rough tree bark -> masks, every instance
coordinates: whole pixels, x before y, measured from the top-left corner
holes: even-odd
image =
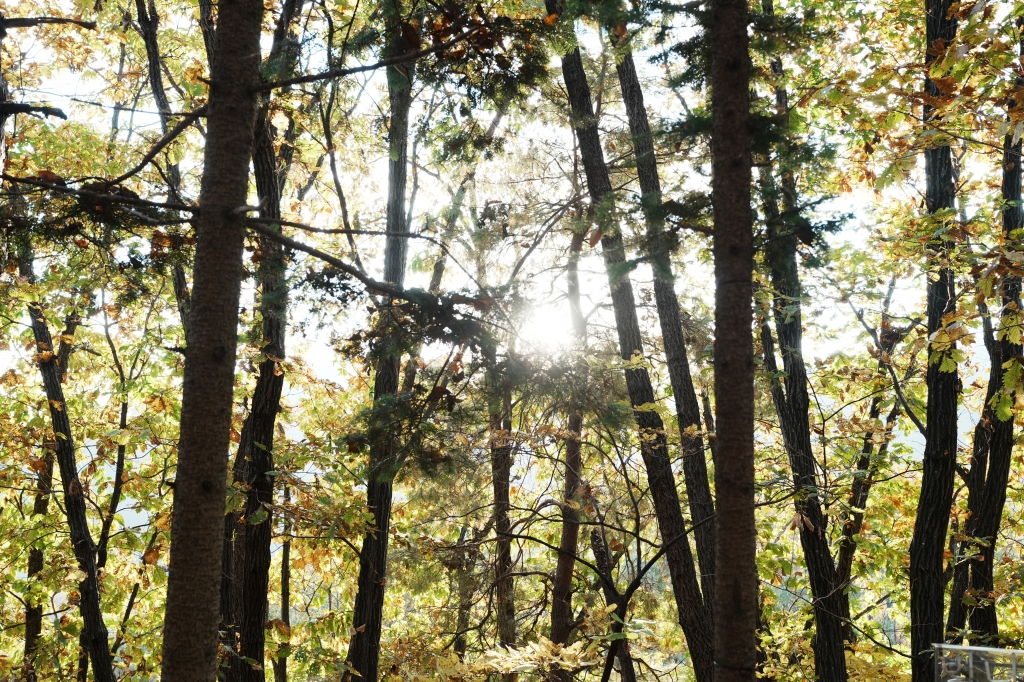
[[[844,623],[848,619],[842,586],[838,580],[827,537],[827,522],[823,513],[812,448],[808,415],[809,403],[806,372],[802,357],[802,323],[799,311],[786,313],[795,306],[794,295],[799,296],[799,288],[792,288],[790,278],[796,267],[795,248],[793,244],[791,258],[786,255],[782,266],[788,274],[781,275],[772,264],[772,280],[776,293],[772,304],[786,379],[784,385],[779,381],[773,339],[766,320],[762,326],[762,337],[766,370],[772,375],[771,390],[790,463],[796,493],[794,500],[802,549],[811,587],[816,631],[812,641],[816,673],[819,679],[842,681],[847,679],[844,646]],[[769,238],[775,242],[768,247],[770,261],[779,254],[774,249],[788,250],[781,242],[796,237],[792,235],[780,236],[776,234]]]
[[[203,209],[198,219],[194,278],[183,385],[182,411],[171,535],[170,566],[164,630],[162,679],[168,682],[207,682],[214,677],[217,663],[223,529],[240,287],[244,272],[242,257],[246,215],[237,211],[246,201],[255,121],[263,3],[256,0],[235,0],[219,4],[216,54],[212,65],[204,169],[200,197]]]
[[[912,678],[914,682],[928,682],[934,675],[932,644],[944,641],[945,551],[957,453],[957,409],[960,387],[959,372],[942,370],[944,352],[930,345],[928,349],[926,427],[926,437],[920,493],[910,551],[911,629]],[[939,237],[928,243],[927,312],[929,337],[946,326],[942,318],[956,310],[954,274],[947,262],[953,245]],[[951,151],[947,145],[925,149],[926,210],[935,220],[935,227],[944,220],[954,219],[955,189]],[[950,14],[950,0],[926,0],[926,64],[930,64],[953,43],[956,33],[956,21]],[[929,96],[938,97],[941,93],[930,77],[926,77],[925,90]],[[924,117],[928,121],[935,112],[925,104]]]
[[[752,339],[752,293],[753,247],[751,200],[751,139],[749,91],[750,65],[747,34],[748,10],[745,0],[715,0],[711,5],[712,175],[712,202],[714,215],[715,309],[714,367],[717,423],[715,450],[717,547],[716,552],[715,633],[715,682],[752,682],[756,677],[757,653],[757,574],[755,556],[753,425],[754,421],[754,369]]]
[[[353,631],[342,679],[353,680],[357,671],[363,682],[377,681],[386,580],[387,554],[394,479],[399,467],[397,445],[390,433],[371,442],[367,482],[367,501],[374,518],[371,528],[364,537],[360,553],[359,577],[353,617]],[[409,115],[412,101],[413,65],[387,68],[391,119],[388,133],[389,165],[384,281],[401,287],[405,277],[408,227],[405,209]],[[374,389],[375,410],[392,400],[400,386],[400,357],[386,353],[378,359]],[[391,16],[387,30],[393,41],[389,52],[400,53],[408,48],[399,37],[401,28],[397,17]],[[381,315],[390,314],[386,306]]]
[[[496,537],[494,568],[494,596],[498,643],[507,648],[515,645],[516,639],[516,618],[514,599],[514,591],[510,507],[510,489],[513,458],[511,390],[499,372],[493,372],[492,377],[493,400],[490,412],[490,449]]]
[[[579,534],[579,514],[573,504],[577,503],[579,489],[582,479],[582,433],[583,419],[581,402],[578,396],[573,396],[570,403],[565,444],[563,503],[561,508],[562,524],[557,561],[551,589],[551,621],[550,638],[552,642],[563,645],[567,644],[575,624],[572,603],[572,588]],[[567,269],[567,294],[575,339],[578,346],[577,353],[586,354],[587,323],[582,311],[578,266],[585,234],[582,230],[572,234]],[[578,362],[577,367],[580,393],[585,390],[586,372],[586,362]],[[569,680],[572,676],[571,672],[558,670],[553,675],[554,679]]]
[[[240,570],[231,576],[238,584],[235,620],[239,637],[238,654],[243,660],[232,665],[230,679],[242,682],[264,682],[265,635],[273,521],[270,511],[274,497],[273,454],[274,434],[285,376],[280,365],[285,356],[288,299],[285,250],[276,241],[261,236],[258,247],[262,256],[255,276],[259,287],[259,308],[262,319],[263,359],[259,364],[257,383],[252,395],[250,410],[243,425],[234,469],[235,479],[244,482],[246,491],[245,524],[235,524],[234,533],[244,535],[241,548],[233,554],[241,559]],[[280,220],[285,177],[293,157],[294,147],[288,140],[275,152],[278,131],[270,121],[270,96],[264,95],[256,119],[252,158],[261,219]],[[264,63],[286,71],[298,60],[298,50],[290,31],[302,8],[303,0],[284,0],[269,53]],[[294,137],[293,131],[286,131],[285,138]]]
[[[52,443],[53,454],[44,457],[43,470],[39,472],[34,513],[45,513],[48,503],[48,494],[52,489],[53,462],[55,458],[61,475],[67,521],[74,552],[80,569],[86,576],[80,583],[79,609],[83,619],[83,627],[79,640],[82,651],[79,658],[79,672],[87,670],[89,658],[93,661],[95,682],[113,682],[114,676],[106,626],[103,620],[99,591],[95,544],[89,529],[82,484],[78,477],[75,447],[62,387],[72,346],[63,339],[55,352],[41,302],[32,302],[27,306],[36,347],[36,358],[49,408],[54,435]],[[26,631],[25,650],[26,674],[35,677],[30,663],[41,632],[42,620],[41,608],[26,611]],[[18,248],[19,275],[27,281],[34,281],[33,254],[29,235],[25,234]],[[42,550],[32,549],[29,558],[29,576],[36,575],[44,568]],[[81,322],[78,315],[73,313],[66,318],[65,335],[70,336]]]
[[[661,216],[662,195],[653,140],[642,92],[631,50],[626,50],[615,65],[632,136],[642,203],[647,221],[648,256],[653,270],[655,300],[674,399],[682,449],[684,479],[694,531],[696,551],[701,573],[701,584],[705,604],[713,604],[715,561],[715,524],[708,521],[714,514],[714,503],[709,481],[704,440],[701,434],[700,408],[691,374],[681,319],[680,308],[674,285],[675,279],[664,232],[664,220]]]
[[[44,516],[47,514],[52,491],[55,443],[47,439],[43,444],[43,455],[36,470],[36,492],[33,503],[32,517]],[[43,617],[43,604],[27,604],[25,617],[24,676],[30,682],[36,681],[34,657],[42,631]],[[56,364],[59,374],[59,381],[63,385],[68,366],[72,345],[69,341],[73,336],[81,319],[74,313],[65,318],[65,330],[61,333],[56,358]],[[44,551],[39,547],[32,547],[29,554],[27,572],[27,577],[30,581],[44,569]],[[26,276],[24,267],[21,276]]]
[[[96,547],[89,528],[85,497],[76,462],[76,450],[61,382],[64,370],[59,363],[59,352],[53,352],[54,346],[41,303],[33,302],[27,307],[36,346],[36,357],[49,407],[54,436],[55,457],[61,476],[65,508],[72,545],[79,569],[86,575],[79,585],[80,602],[79,607],[83,620],[83,629],[80,641],[92,664],[96,682],[115,682],[106,624],[103,619],[96,565]]]
[[[663,423],[658,412],[644,409],[635,411],[643,458],[663,542],[668,546],[667,559],[680,623],[686,637],[698,682],[710,682],[713,678],[712,619],[703,599],[672,470]],[[609,282],[621,357],[629,362],[636,354],[643,355],[643,345],[630,278],[623,271],[626,259],[622,233],[607,217],[614,199],[591,97],[579,49],[575,48],[561,58],[564,83],[567,90],[593,211],[601,234],[602,254]],[[635,407],[652,404],[655,399],[652,383],[645,367],[631,367],[624,371],[631,404]],[[562,11],[556,0],[547,0],[548,14],[558,14]]]
[[[816,629],[813,644],[816,673],[820,679],[842,682],[847,679],[844,642],[849,613],[843,587],[837,575],[831,551],[818,483],[809,419],[810,401],[807,387],[808,379],[802,353],[802,290],[797,259],[797,235],[792,222],[780,214],[774,193],[775,184],[770,180],[771,166],[762,168],[768,238],[765,251],[773,292],[772,309],[785,380],[780,382],[772,334],[767,319],[762,323],[762,339],[765,367],[771,375],[771,392],[790,463],[796,494],[794,499],[801,543],[811,588]],[[786,216],[795,215],[794,196],[787,203]]]
[[[1001,285],[1002,308],[1007,314],[1000,314],[1002,331],[1001,338],[994,336],[991,323],[985,317],[984,338],[990,361],[990,373],[984,409],[974,433],[974,444],[968,481],[968,514],[963,533],[974,540],[966,542],[970,556],[958,559],[955,571],[947,625],[947,635],[959,640],[969,617],[971,643],[979,642],[988,645],[998,645],[998,625],[994,600],[994,552],[1005,500],[1014,439],[1013,416],[1004,420],[997,416],[991,404],[992,399],[1004,389],[1005,362],[1021,356],[1022,345],[1013,343],[1010,337],[1011,327],[1020,325],[1021,281],[1018,276],[1008,276]],[[1002,232],[1007,239],[1013,231],[1024,228],[1024,208],[1020,205],[1022,176],[1021,139],[1014,142],[1012,134],[1006,134],[1003,145],[1001,198],[1002,202]],[[963,601],[969,593],[975,605],[969,610]],[[1015,78],[1016,87],[1024,87],[1024,77]],[[1011,99],[1007,108],[1013,108],[1015,104]],[[1019,47],[1024,55],[1024,40]],[[1017,23],[1024,28],[1024,20]]]

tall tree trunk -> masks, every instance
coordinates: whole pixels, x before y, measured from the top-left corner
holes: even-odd
[[[148,78],[159,115],[162,133],[166,135],[172,124],[172,110],[164,87],[161,67],[162,63],[158,40],[159,18],[154,1],[136,0],[137,22],[147,56]],[[190,297],[184,265],[176,260],[172,265],[172,286],[184,332],[187,339]],[[174,201],[183,203],[180,194],[181,179],[179,165],[175,163],[168,163],[166,175],[169,197]],[[116,133],[116,118],[114,126]],[[119,110],[115,110],[116,117]]]
[[[510,481],[513,458],[511,391],[503,376],[494,371],[492,378],[494,394],[490,417],[491,442],[490,447],[496,540],[494,567],[494,594],[498,643],[506,648],[516,645],[516,624],[515,613],[510,509]]]
[[[255,88],[258,82],[263,3],[256,0],[237,0],[219,5],[216,54],[212,65],[206,143],[198,225],[194,277],[183,386],[182,412],[171,536],[170,569],[164,630],[162,679],[171,682],[207,682],[214,677],[217,664],[221,557],[232,408],[240,286],[244,273],[242,258],[246,216],[236,211],[246,203],[253,134],[258,103]]]
[[[710,28],[712,112],[712,202],[714,215],[715,315],[714,369],[717,419],[715,450],[717,546],[716,550],[715,643],[716,682],[752,682],[756,677],[757,655],[756,631],[758,622],[753,442],[754,416],[754,370],[752,336],[752,297],[753,241],[751,204],[751,138],[749,93],[748,12],[745,0],[714,0]]]
[[[682,449],[684,478],[694,531],[696,551],[701,571],[701,585],[705,603],[709,605],[714,601],[715,543],[715,525],[709,521],[714,515],[714,503],[708,477],[704,440],[701,434],[700,408],[691,374],[681,320],[679,303],[674,286],[675,279],[664,232],[664,221],[661,215],[662,195],[652,135],[642,93],[631,50],[626,50],[615,64],[631,132],[643,206],[647,221],[648,254],[653,270],[655,299],[670,380],[673,392]]]
[[[998,625],[994,600],[994,552],[1005,500],[1013,445],[1013,417],[1000,419],[990,403],[998,394],[1009,389],[1004,387],[1005,363],[1012,360],[1017,363],[1022,352],[1022,345],[1011,343],[1010,334],[993,335],[991,323],[986,323],[984,333],[990,360],[990,378],[983,411],[974,434],[974,448],[968,480],[968,514],[963,533],[972,540],[966,543],[971,557],[959,559],[955,571],[946,633],[957,640],[966,623],[968,612],[964,602],[969,589],[975,602],[969,617],[971,642],[998,646]],[[1013,231],[1024,228],[1024,208],[1020,206],[1022,176],[1021,139],[1014,142],[1012,134],[1006,134],[1003,145],[1001,198],[1003,236],[1008,239]],[[1002,310],[1010,313],[1007,318],[1000,317],[1003,329],[1018,323],[1021,300],[1021,279],[1016,276],[1008,276],[1001,285]],[[1016,87],[1024,86],[1024,76],[1015,78]],[[1024,40],[1019,48],[1024,55]],[[1011,98],[1008,108],[1016,106]],[[1018,20],[1018,26],[1024,27],[1024,21]]]
[[[591,547],[595,560],[595,565],[601,574],[599,578],[602,585],[607,607],[616,606],[614,613],[618,618],[612,624],[612,634],[621,634],[628,606],[628,597],[620,593],[614,585],[611,558],[601,530],[594,528],[591,532]],[[620,682],[636,682],[635,668],[628,644],[628,639],[619,637],[610,643],[604,678],[607,679],[613,659],[619,661]]]
[[[944,641],[945,551],[957,453],[957,409],[961,383],[957,371],[943,371],[943,360],[950,360],[948,354],[929,345],[927,373],[926,441],[920,492],[910,553],[911,633],[912,675],[914,682],[927,682],[934,676],[933,643]],[[929,338],[944,327],[943,317],[956,311],[954,275],[948,264],[952,244],[936,238],[928,245],[927,312]],[[926,209],[930,215],[940,214],[936,220],[954,219],[955,189],[951,151],[947,145],[925,149]],[[950,17],[950,0],[926,0],[926,65],[930,64],[953,43],[956,33],[956,18]],[[925,90],[929,96],[938,97],[941,93],[930,77],[926,77]],[[933,109],[926,105],[923,113],[926,121],[933,116]]]
[[[838,580],[827,534],[827,521],[822,509],[822,495],[819,490],[809,419],[810,408],[807,373],[802,353],[802,292],[797,259],[797,236],[791,222],[780,215],[774,194],[771,165],[760,168],[764,190],[768,239],[764,248],[773,290],[772,310],[786,382],[779,381],[771,330],[766,319],[762,326],[762,340],[766,370],[772,375],[771,390],[791,468],[796,493],[794,501],[802,549],[811,587],[816,628],[813,640],[816,673],[820,679],[844,682],[847,678],[844,642],[849,613],[842,583]],[[795,215],[795,196],[789,196],[786,216]]]
[[[49,408],[54,436],[53,446],[54,454],[61,476],[65,511],[72,544],[79,568],[85,575],[79,586],[79,608],[84,623],[80,637],[81,655],[92,659],[96,682],[114,682],[114,676],[107,629],[102,615],[96,561],[96,547],[89,528],[83,487],[78,475],[75,446],[62,385],[70,349],[63,340],[56,353],[41,303],[33,302],[27,306],[36,347],[36,358]],[[19,248],[19,274],[29,281],[34,281],[32,249],[27,236]],[[80,323],[75,316],[67,320],[67,326],[73,331]],[[42,567],[42,552],[38,556],[38,572]],[[52,480],[52,461],[47,467]],[[26,654],[29,643],[26,636]],[[41,628],[41,612],[38,620]]]
[[[96,566],[96,547],[89,529],[83,488],[78,476],[75,447],[61,382],[62,369],[57,365],[56,355],[52,352],[53,344],[41,304],[31,303],[29,309],[38,357],[38,362],[49,406],[55,439],[55,456],[61,475],[65,507],[72,542],[79,569],[86,575],[79,585],[80,599],[79,607],[83,618],[82,646],[92,661],[96,682],[113,682],[114,678],[106,625],[103,620]]]
[[[567,645],[574,626],[574,612],[572,604],[572,592],[579,533],[579,515],[575,507],[582,478],[582,435],[583,417],[580,396],[573,396],[569,408],[565,449],[563,503],[561,508],[562,524],[558,555],[551,590],[551,623],[550,638],[553,643]],[[585,232],[581,230],[573,233],[567,267],[567,294],[578,354],[585,355],[587,327],[582,308],[578,268]],[[582,361],[576,365],[579,376],[575,378],[581,384],[576,390],[581,393],[585,391],[586,363]],[[554,673],[555,679],[566,680],[571,679],[571,672],[559,670]]]
[[[662,420],[657,412],[644,409],[635,411],[642,454],[663,542],[667,545],[667,561],[673,586],[679,620],[685,634],[698,681],[710,682],[715,674],[712,647],[712,618],[702,596],[693,556],[681,510]],[[577,48],[562,57],[563,77],[568,94],[593,211],[601,231],[602,254],[609,282],[621,357],[630,361],[636,354],[643,355],[643,344],[630,279],[623,271],[626,258],[622,234],[605,216],[611,214],[612,188],[601,144],[589,88],[583,66],[580,52]],[[652,383],[646,368],[630,368],[625,370],[627,388],[633,408],[652,404],[655,399]],[[561,10],[556,0],[547,0],[548,14],[558,14]]]
[[[994,588],[994,553],[1005,500],[1014,438],[1013,418],[1001,419],[993,415],[988,422],[992,429],[987,473],[984,484],[984,493],[969,519],[975,526],[967,533],[979,541],[981,554],[971,562],[971,588],[985,599],[971,613],[970,623],[973,636],[994,640],[999,634],[994,600],[991,596]],[[1014,141],[1009,133],[1004,140],[1004,150],[1002,188],[1003,210],[1002,222],[1004,236],[1024,227],[1024,210],[1021,205],[1022,168],[1021,140]],[[1003,364],[1013,358],[1019,359],[1022,353],[1022,345],[1011,342],[1009,334],[1005,334],[995,345],[998,351],[992,363],[1000,369],[999,386],[1003,383]],[[1002,295],[1003,310],[1021,310],[1021,278],[1016,276],[1004,280]],[[1024,78],[1017,77],[1017,86],[1024,86]]]
[[[54,457],[56,445],[52,440],[46,440],[43,445],[43,455],[36,468],[36,492],[33,503],[32,517],[47,515],[52,490]],[[25,625],[24,668],[25,679],[34,682],[36,678],[34,656],[42,630],[43,616],[42,604],[28,603],[26,607]],[[60,384],[64,383],[72,346],[68,339],[73,337],[80,321],[79,315],[73,314],[66,317],[64,330],[61,334],[56,359]],[[28,580],[35,578],[44,568],[44,556],[41,547],[32,547],[29,553],[27,575]],[[29,260],[28,273],[24,267],[21,275],[31,278],[31,265]]]
[[[847,679],[844,648],[844,624],[849,615],[844,612],[843,587],[838,581],[826,533],[827,523],[821,505],[809,428],[806,374],[800,351],[802,346],[799,311],[787,314],[795,304],[790,295],[778,292],[782,283],[776,279],[777,274],[773,269],[773,283],[777,292],[773,305],[786,378],[784,387],[779,380],[771,332],[765,320],[762,335],[766,370],[772,375],[772,393],[790,462],[796,493],[794,501],[802,548],[811,586],[816,630],[812,643],[815,654],[815,668],[818,679],[843,681]],[[777,240],[768,250],[780,246]],[[792,266],[796,266],[794,245]]]
[[[351,681],[357,672],[361,682],[377,682],[386,576],[388,540],[394,480],[400,465],[394,434],[382,427],[384,435],[371,443],[367,481],[367,503],[374,517],[372,525],[364,537],[360,553],[359,577],[353,617],[353,633],[342,679]],[[400,286],[404,283],[409,228],[405,210],[409,116],[412,100],[413,68],[411,64],[387,69],[390,108],[388,197],[386,228],[388,235],[385,248],[384,281]],[[384,411],[400,388],[400,358],[394,355],[384,355],[378,359],[374,389],[375,420],[385,420]],[[403,48],[399,38],[401,29],[397,17],[390,17],[388,27],[393,42],[389,51],[397,52]],[[381,315],[392,314],[385,308]]]
[[[284,379],[280,364],[285,356],[288,296],[286,276],[286,255],[280,243],[262,236],[258,245],[262,256],[256,274],[259,291],[259,307],[262,318],[263,358],[259,365],[257,383],[252,396],[250,410],[243,425],[236,462],[236,472],[243,472],[246,485],[245,524],[235,524],[235,534],[244,533],[241,551],[241,572],[232,576],[239,584],[240,599],[236,607],[240,657],[247,661],[255,661],[257,665],[245,664],[231,668],[239,671],[240,682],[263,682],[265,678],[265,635],[273,521],[270,509],[273,502],[274,469],[273,442]],[[275,152],[277,131],[269,119],[270,96],[265,96],[258,111],[255,128],[252,158],[261,219],[280,220],[285,177],[292,160],[294,148],[289,139]],[[303,0],[284,0],[270,52],[264,63],[287,72],[297,61],[297,50],[288,48],[291,27],[303,4]],[[286,138],[295,137],[293,129],[286,132]]]

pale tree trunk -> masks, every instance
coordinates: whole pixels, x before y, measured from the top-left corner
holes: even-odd
[[[246,203],[256,110],[263,3],[256,0],[237,0],[219,5],[216,54],[212,66],[205,152],[190,316],[184,374],[181,424],[171,533],[170,562],[163,644],[162,679],[168,682],[209,682],[216,674],[220,612],[221,557],[238,320],[240,285],[244,275],[242,260],[246,216],[236,210]]]
[[[711,7],[712,159],[712,202],[714,215],[715,315],[714,367],[717,423],[715,453],[717,549],[716,553],[715,642],[716,682],[752,682],[756,679],[757,651],[756,633],[758,617],[753,439],[754,421],[754,372],[752,330],[753,233],[751,207],[751,145],[747,3],[742,0],[715,0]]]

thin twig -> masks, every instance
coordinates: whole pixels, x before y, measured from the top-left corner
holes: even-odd
[[[125,173],[112,180],[108,181],[108,185],[116,185],[140,172],[169,144],[180,135],[199,118],[205,115],[207,111],[207,105],[203,105],[185,116],[174,128],[169,131],[159,140],[155,144],[137,165]]]
[[[894,389],[907,415],[912,421],[918,429],[922,436],[927,437],[926,428],[914,411],[907,400],[901,388],[899,380],[892,366],[891,362],[885,362],[883,357],[883,364],[888,371],[893,382]],[[879,339],[875,330],[866,323],[862,311],[858,309],[850,302],[851,309],[864,328],[872,338],[876,347],[880,353],[884,353],[888,355],[884,349]]]
[[[411,300],[412,296],[406,291],[389,284],[372,279],[353,266],[327,253],[258,224],[253,220],[249,220],[248,228],[270,239],[295,250],[304,252],[337,268],[361,282],[372,292],[389,296],[396,299]]]
[[[0,173],[0,179],[20,184],[24,184],[61,193],[74,195],[105,202],[127,205],[140,206],[170,210],[185,211],[198,214],[199,208],[182,204],[156,202],[100,192],[85,190],[76,190],[63,185],[49,183],[29,177],[12,176],[5,173]]]
[[[407,63],[428,55],[445,50],[471,37],[483,27],[477,26],[469,31],[447,42],[399,56],[387,58],[371,64],[354,67],[334,69],[325,72],[276,81],[259,85],[253,88],[253,92],[264,92],[279,88],[295,85],[342,77],[358,73],[375,70],[380,68]]]

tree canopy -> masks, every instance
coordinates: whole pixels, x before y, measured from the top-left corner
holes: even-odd
[[[299,680],[714,680],[933,681],[936,643],[1024,649],[1024,458],[1015,416],[1024,413],[1022,137],[1024,133],[1024,4],[994,0],[909,2],[580,0],[197,0],[49,0],[0,3],[0,680],[192,681]]]

